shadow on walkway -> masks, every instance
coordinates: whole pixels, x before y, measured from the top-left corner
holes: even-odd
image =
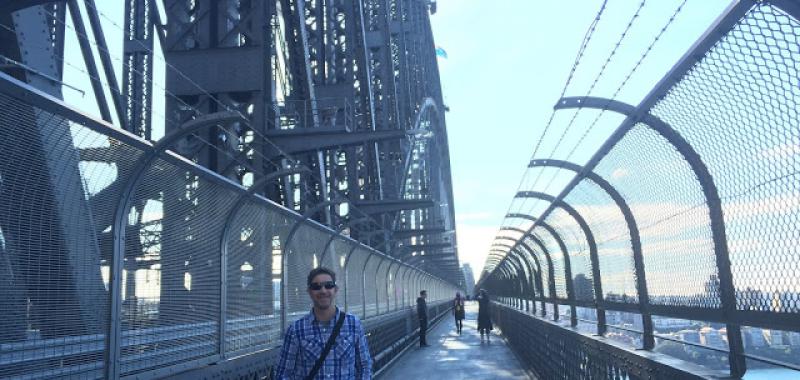
[[[422,348],[416,347],[411,348],[392,365],[380,378],[381,380],[430,379],[446,380],[457,379],[529,379],[519,362],[497,330],[493,330],[490,343],[482,342],[476,327],[478,306],[476,302],[472,301],[466,304],[466,317],[461,335],[457,335],[453,316],[446,317],[444,321],[428,332],[427,340],[431,346]]]

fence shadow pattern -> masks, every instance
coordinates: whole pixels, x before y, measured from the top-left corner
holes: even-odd
[[[420,269],[396,260],[268,200],[170,151],[171,141],[148,142],[74,110],[54,98],[0,72],[0,295],[0,378],[107,378],[168,376],[210,364],[228,364],[230,358],[268,352],[280,345],[285,326],[310,310],[305,277],[311,268],[323,264],[338,272],[338,305],[361,317],[370,331],[373,354],[396,349],[399,330],[384,319],[410,320],[417,291],[427,288],[432,309],[441,314],[440,305],[456,291],[453,286]],[[406,336],[417,327],[402,322]],[[377,339],[383,335],[392,336],[393,342]]]
[[[640,357],[598,354],[613,348],[589,349],[578,329],[607,337],[620,332],[636,337],[633,343],[646,355],[676,335],[665,334],[670,321],[699,321],[717,327],[699,332],[700,340],[677,339],[717,356],[715,368],[725,370],[735,377],[743,376],[748,367],[770,366],[800,370],[800,361],[766,355],[762,336],[772,333],[767,344],[780,347],[800,358],[800,233],[800,175],[800,6],[791,1],[737,1],[730,6],[637,107],[597,96],[561,98],[555,109],[593,108],[625,115],[620,126],[585,165],[550,159],[534,159],[529,166],[574,171],[575,177],[558,196],[522,190],[517,196],[548,201],[548,206],[541,215],[508,214],[525,221],[526,228],[506,227],[494,246],[481,285],[498,295],[502,304],[542,317],[533,322],[505,308],[501,320],[514,321],[514,329],[536,329],[526,341],[546,342],[532,365],[544,378],[638,378],[633,363],[641,365]],[[549,344],[556,335],[566,340],[559,344]],[[551,361],[560,356],[585,359]],[[605,368],[600,375],[588,367]],[[622,327],[620,320],[634,321]],[[555,324],[563,328],[553,334]]]

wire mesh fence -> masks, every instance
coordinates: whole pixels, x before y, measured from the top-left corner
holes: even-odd
[[[0,247],[0,311],[0,378],[116,378],[126,376],[161,376],[280,345],[284,326],[311,310],[305,278],[312,267],[326,265],[338,272],[339,306],[362,317],[383,315],[412,305],[410,295],[421,289],[410,281],[413,273],[426,275],[430,304],[438,304],[456,292],[454,287],[278,205],[165,149],[91,118],[7,76],[0,74]],[[396,275],[401,267],[407,276]]]
[[[560,299],[570,287],[575,290],[562,302],[577,307],[563,310],[578,314],[570,325],[637,347],[663,353],[740,377],[747,371],[768,368],[800,370],[800,317],[800,287],[798,239],[800,144],[800,85],[800,9],[793,1],[735,1],[698,42],[637,107],[613,100],[588,96],[561,99],[556,108],[600,109],[622,114],[627,118],[584,166],[535,159],[530,166],[576,167],[577,176],[552,200],[540,197],[547,205],[540,214],[509,213],[510,219],[532,221],[523,232],[543,235],[542,226],[549,225],[566,246],[572,276],[542,261],[556,248],[550,238],[540,248],[526,234],[508,247],[510,251],[528,249],[531,265],[541,266],[544,294],[521,294],[516,277],[534,281],[536,274],[518,268],[510,254],[490,260],[493,271],[482,279],[482,286],[498,294],[503,303],[519,307],[525,299],[552,301],[551,287]],[[565,367],[554,372],[541,363],[545,373],[565,373]],[[547,304],[544,313],[550,318],[555,311]],[[530,198],[533,192],[520,192],[517,198]]]

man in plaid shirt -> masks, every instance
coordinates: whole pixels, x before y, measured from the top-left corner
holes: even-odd
[[[338,289],[335,280],[335,273],[329,269],[320,267],[312,270],[307,277],[308,292],[313,304],[311,312],[291,324],[286,332],[280,358],[275,373],[277,379],[306,379],[320,356],[341,314],[345,318],[339,334],[314,379],[372,379],[372,361],[363,329],[359,318],[349,313],[340,313],[334,302]]]

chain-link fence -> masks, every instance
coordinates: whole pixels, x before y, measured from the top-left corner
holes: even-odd
[[[429,274],[383,254],[278,205],[168,150],[176,136],[214,126],[214,120],[200,120],[153,144],[99,122],[6,75],[0,75],[0,231],[0,378],[116,378],[128,376],[159,377],[279,346],[285,326],[311,310],[305,279],[310,269],[323,264],[337,271],[338,305],[364,319],[412,309],[414,297],[423,285],[429,290],[431,307],[439,307],[457,288]]]
[[[509,214],[509,218],[523,219],[508,245],[488,262],[493,269],[480,284],[498,295],[501,302],[533,312],[528,299],[543,303],[536,313],[551,319],[566,319],[549,304],[556,302],[567,305],[571,326],[640,348],[666,354],[716,370],[728,371],[737,378],[750,369],[800,370],[800,259],[798,225],[800,218],[800,45],[800,7],[794,1],[736,1],[637,107],[598,97],[561,98],[556,109],[600,109],[625,115],[624,121],[585,166],[557,160],[533,160],[529,166],[572,171],[577,175],[558,196],[522,190],[516,197],[547,201],[549,205],[540,215]],[[578,376],[566,367],[554,368],[544,360],[533,365],[549,376],[587,377],[591,369]],[[598,352],[564,350],[560,355],[584,355],[587,369],[606,359]],[[533,270],[523,270],[513,257],[526,259]],[[560,254],[558,240],[564,243],[566,254]]]

